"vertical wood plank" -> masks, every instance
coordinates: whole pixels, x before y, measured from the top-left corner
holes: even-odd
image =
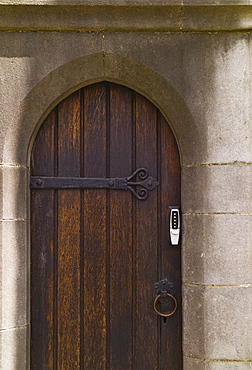
[[[80,192],[72,190],[70,191],[60,191],[58,198],[58,280],[57,304],[58,352],[58,369],[65,370],[69,370],[75,368],[79,369],[80,363]]]
[[[175,296],[178,301],[178,308],[174,315],[168,318],[165,323],[161,318],[161,368],[167,366],[167,358],[169,358],[169,366],[175,370],[180,370],[182,367],[181,330],[182,322],[181,291],[181,245],[173,246],[170,243],[169,228],[169,206],[180,206],[180,165],[179,154],[175,138],[168,124],[162,115],[159,113],[160,133],[161,144],[160,153],[160,159],[162,183],[160,187],[161,195],[161,208],[160,231],[161,241],[160,239],[161,253],[161,268],[163,273],[163,277],[167,277],[175,285]]]
[[[40,191],[38,190],[32,190],[31,195],[31,287],[31,369],[53,369],[53,365],[54,349],[53,345],[54,339],[53,324],[54,298],[54,246],[53,242],[54,238],[54,190],[48,190]],[[55,111],[54,109],[45,121],[40,130],[37,139],[34,144],[31,160],[31,171],[32,175],[39,175],[54,176],[54,146],[55,124]]]
[[[108,298],[110,302],[110,364],[109,369],[130,369],[132,365],[133,315],[132,277],[133,271],[132,263],[133,257],[132,214],[132,195],[128,192],[111,191],[109,195],[110,201],[110,295]],[[132,172],[132,95],[131,90],[111,83],[110,88],[110,177],[128,177]]]
[[[83,252],[84,264],[84,291],[83,295],[84,303],[84,363],[85,369],[104,369],[106,365],[106,286],[107,282],[106,275],[106,241],[107,237],[106,230],[106,190],[93,190],[84,190],[84,248]],[[100,85],[92,85],[84,90],[84,175],[87,177],[106,177],[106,87],[101,83]]]
[[[136,368],[141,369],[149,368],[154,369],[158,368],[158,352],[159,338],[157,318],[153,311],[152,284],[157,281],[158,269],[158,242],[157,237],[158,233],[157,214],[157,195],[158,189],[151,191],[146,201],[136,201],[136,239],[137,243],[136,248],[136,350],[135,354]],[[156,122],[156,109],[151,102],[147,101],[143,96],[136,94],[136,168],[143,167],[148,169],[150,175],[157,179],[157,145]]]
[[[58,190],[58,261],[57,308],[57,319],[58,369],[66,370],[74,368],[79,368],[80,364],[80,270],[81,263],[80,260],[80,190]],[[80,92],[78,91],[70,96],[59,104],[58,111],[58,176],[80,176]]]
[[[80,159],[81,155],[80,150],[80,133],[81,129],[80,114],[80,91],[77,91],[69,96],[59,104],[58,109],[58,171],[57,176],[80,176]]]

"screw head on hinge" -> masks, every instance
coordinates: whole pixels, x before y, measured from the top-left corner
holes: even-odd
[[[37,180],[36,181],[36,185],[41,186],[43,183],[44,182],[40,179],[39,179]]]

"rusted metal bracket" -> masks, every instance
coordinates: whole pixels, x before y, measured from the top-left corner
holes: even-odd
[[[130,176],[126,178],[97,178],[55,177],[31,176],[31,181],[30,185],[32,189],[72,189],[76,188],[93,189],[106,189],[127,190],[131,191],[133,195],[137,197],[139,200],[143,200],[147,198],[149,194],[149,192],[156,188],[159,184],[159,182],[148,174],[148,171],[144,168],[139,168]]]

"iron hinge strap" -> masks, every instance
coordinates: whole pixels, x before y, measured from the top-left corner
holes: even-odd
[[[138,168],[131,176],[123,178],[95,178],[57,177],[31,176],[31,180],[30,187],[33,189],[70,189],[79,188],[88,189],[107,189],[126,190],[130,190],[137,198],[141,200],[146,199],[150,191],[156,188],[159,184],[157,180],[152,177],[148,175],[148,171],[144,168]],[[132,181],[134,177],[136,181]]]

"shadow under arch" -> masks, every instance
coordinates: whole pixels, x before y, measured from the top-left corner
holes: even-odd
[[[169,123],[175,135],[180,152],[181,160],[181,165],[191,163],[202,142],[192,115],[185,102],[171,84],[156,72],[142,64],[133,60],[117,54],[105,53],[100,53],[84,56],[67,63],[54,70],[44,77],[29,93],[23,101],[18,113],[14,119],[14,123],[10,128],[6,136],[4,152],[4,159],[12,152],[12,160],[7,160],[8,163],[12,162],[29,167],[32,144],[40,126],[50,111],[61,101],[67,96],[80,88],[96,82],[105,81],[114,82],[128,87],[142,94],[157,106]]]

